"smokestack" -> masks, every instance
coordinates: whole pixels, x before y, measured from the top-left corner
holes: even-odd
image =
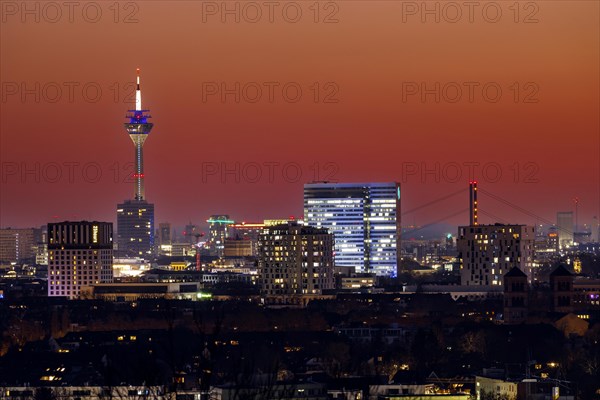
[[[474,226],[478,225],[478,212],[477,189],[477,181],[469,181],[469,208],[470,226]]]

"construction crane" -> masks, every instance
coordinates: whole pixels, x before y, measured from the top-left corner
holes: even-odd
[[[578,214],[579,202],[580,202],[578,197],[572,198],[575,205],[575,223],[574,232],[578,232]]]

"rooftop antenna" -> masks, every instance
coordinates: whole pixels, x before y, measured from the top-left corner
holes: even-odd
[[[137,82],[136,91],[136,101],[135,99],[136,105],[136,111],[141,111],[142,109],[141,95],[140,82],[140,70],[138,67],[136,70],[136,84]]]

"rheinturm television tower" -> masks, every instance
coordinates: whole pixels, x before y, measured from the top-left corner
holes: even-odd
[[[134,200],[144,200],[145,196],[143,160],[143,146],[149,134],[153,127],[153,124],[147,121],[151,116],[148,114],[149,110],[142,110],[139,68],[137,70],[137,80],[135,104],[135,110],[130,110],[126,117],[130,119],[124,126],[133,142],[135,147],[134,163],[135,167],[133,176],[135,184]]]
[[[147,122],[150,117],[149,110],[144,110],[142,106],[139,69],[137,69],[135,106],[135,110],[129,110],[126,116],[129,121],[123,124],[134,145],[134,170],[132,176],[134,183],[134,198],[118,205],[117,210],[117,255],[123,257],[138,257],[150,259],[154,252],[154,205],[147,202],[145,196],[143,148],[145,142],[153,127],[153,123]]]

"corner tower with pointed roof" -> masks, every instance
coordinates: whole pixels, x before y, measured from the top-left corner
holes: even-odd
[[[550,275],[550,283],[552,295],[552,310],[561,313],[568,313],[573,311],[573,288],[574,274],[567,270],[563,265],[559,265]]]
[[[528,278],[526,274],[517,267],[513,267],[509,272],[504,275],[504,324],[517,324],[525,322],[528,314],[529,306],[529,295]]]

